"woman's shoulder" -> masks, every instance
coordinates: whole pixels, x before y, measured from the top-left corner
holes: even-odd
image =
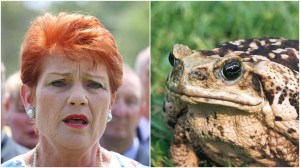
[[[1,164],[1,167],[26,167],[26,165],[24,159],[23,160],[24,155],[19,155]]]
[[[140,163],[130,158],[124,156],[118,153],[111,151],[110,150],[111,156],[111,160],[109,168],[110,167],[143,167],[145,166]]]

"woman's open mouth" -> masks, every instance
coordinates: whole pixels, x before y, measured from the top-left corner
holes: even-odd
[[[74,128],[85,128],[88,124],[88,120],[86,116],[81,114],[80,115],[74,114],[72,115],[70,115],[66,117],[63,121],[67,126]]]

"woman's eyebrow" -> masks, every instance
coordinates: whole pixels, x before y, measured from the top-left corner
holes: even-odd
[[[103,79],[108,78],[106,76],[93,73],[88,72],[84,72],[83,74],[89,77],[95,78],[99,78]]]
[[[68,76],[72,73],[66,72],[67,73],[59,72],[48,72],[45,74],[50,75],[57,75],[64,76]]]

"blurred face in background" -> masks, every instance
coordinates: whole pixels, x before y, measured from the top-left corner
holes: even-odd
[[[150,62],[150,47],[147,48],[139,54],[136,63],[136,70],[141,80],[141,81],[143,88],[143,99],[142,115],[148,119],[149,119],[150,96],[149,97],[150,81],[150,72],[149,68]]]
[[[140,80],[136,74],[132,71],[125,68],[124,73],[123,83],[119,89],[118,89],[116,97],[115,102],[112,107],[112,114],[113,118],[107,125],[104,135],[106,138],[115,139],[125,140],[132,139],[136,136],[136,130],[140,116],[140,113],[142,101],[142,88]]]
[[[12,137],[17,143],[30,149],[34,148],[35,146],[38,142],[38,137],[35,133],[32,122],[31,121],[27,115],[24,106],[20,97],[21,96],[18,96],[15,101],[11,96],[8,96],[5,105],[7,113],[7,124],[11,129]]]
[[[26,147],[30,149],[34,148],[35,146],[38,142],[38,137],[35,133],[32,122],[27,115],[20,95],[20,88],[22,83],[20,77],[20,72],[15,72],[17,73],[12,74],[7,80],[5,85],[7,93],[8,94],[5,99],[5,111],[7,112],[6,116],[6,120],[7,124],[11,129],[12,138],[19,144]]]
[[[5,114],[4,102],[5,88],[5,68],[3,63],[1,61],[1,129],[2,131],[4,124],[6,115],[5,117]]]

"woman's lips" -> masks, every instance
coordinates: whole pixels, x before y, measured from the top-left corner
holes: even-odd
[[[63,118],[63,122],[68,126],[74,128],[85,128],[88,124],[88,120],[86,116],[81,114],[77,115],[79,114],[75,114],[67,116],[64,120]]]

